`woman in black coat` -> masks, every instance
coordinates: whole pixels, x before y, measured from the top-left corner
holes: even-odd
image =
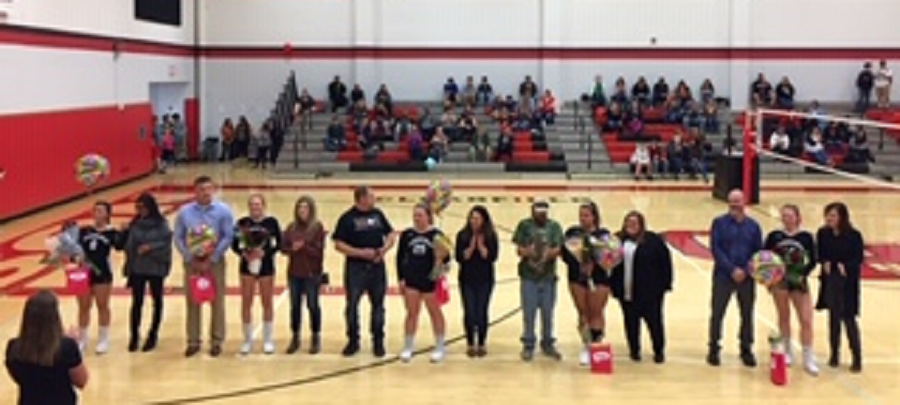
[[[850,371],[856,373],[862,371],[861,340],[857,318],[859,314],[861,269],[864,257],[864,243],[861,233],[852,226],[847,206],[839,202],[828,204],[824,210],[825,224],[817,233],[818,258],[821,266],[820,279],[820,289],[816,309],[827,309],[829,314],[829,338],[831,349],[829,366],[838,367],[840,363],[840,334],[842,323],[846,329],[852,357]]]
[[[622,230],[616,235],[622,240],[624,253],[622,262],[613,269],[610,286],[614,297],[619,300],[623,313],[626,333],[631,359],[635,361],[641,361],[640,346],[640,321],[644,320],[648,327],[653,345],[655,363],[665,362],[664,301],[665,294],[672,290],[673,276],[672,259],[667,245],[661,236],[646,229],[646,222],[643,214],[633,210],[625,216]]]

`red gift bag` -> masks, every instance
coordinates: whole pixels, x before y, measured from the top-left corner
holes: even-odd
[[[213,277],[208,274],[204,273],[197,275],[192,275],[190,278],[190,287],[191,297],[194,302],[199,305],[215,300],[216,291]]]
[[[90,271],[88,268],[82,266],[65,270],[66,276],[66,287],[69,293],[78,296],[82,296],[90,293]]]
[[[441,305],[446,305],[450,300],[450,289],[449,282],[446,276],[442,276],[438,279],[435,293],[437,302]]]
[[[611,346],[607,343],[591,344],[589,349],[590,353],[590,369],[592,373],[601,374],[612,374],[613,370],[613,356]]]

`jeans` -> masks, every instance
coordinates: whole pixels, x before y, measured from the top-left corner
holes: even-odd
[[[494,282],[488,283],[460,283],[461,295],[464,313],[464,324],[467,346],[484,346],[486,342],[489,326],[489,306],[494,286]]]
[[[383,342],[384,338],[385,311],[384,304],[387,286],[387,277],[384,263],[347,262],[345,266],[344,283],[346,303],[345,313],[346,331],[347,338],[352,342],[359,342],[359,319],[358,308],[361,298],[364,293],[368,295],[371,308],[370,330],[374,342]]]
[[[709,348],[711,352],[718,352],[720,348],[719,343],[721,339],[722,323],[730,299],[736,292],[740,313],[740,347],[742,352],[751,352],[754,341],[754,309],[756,297],[756,286],[754,280],[745,280],[739,284],[730,279],[714,278],[712,290],[711,309],[711,315],[709,327]]]
[[[535,321],[536,315],[540,310],[541,322],[541,339],[540,343],[542,348],[548,348],[554,346],[555,342],[554,331],[554,316],[556,301],[557,290],[556,280],[544,280],[538,281],[526,279],[521,279],[520,290],[523,314],[523,332],[521,340],[526,350],[534,350],[536,341],[535,332]]]
[[[290,327],[293,334],[298,336],[302,322],[302,302],[305,296],[307,308],[310,314],[310,329],[313,334],[319,334],[321,330],[322,315],[319,300],[321,285],[321,276],[317,275],[306,277],[297,277],[289,275],[287,282],[290,294]]]
[[[872,89],[858,89],[858,99],[856,105],[856,112],[861,114],[866,112],[869,108],[871,103],[871,97]]]
[[[132,338],[136,338],[140,336],[140,329],[142,316],[143,304],[146,293],[146,287],[149,285],[151,295],[153,302],[152,320],[148,336],[157,337],[163,314],[163,293],[164,277],[131,275],[128,280],[128,285],[131,290],[132,300],[130,314],[130,331]]]

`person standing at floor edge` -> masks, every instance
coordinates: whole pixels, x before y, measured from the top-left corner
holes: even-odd
[[[386,353],[384,342],[385,309],[384,304],[387,287],[387,277],[384,259],[386,254],[396,242],[396,236],[390,223],[382,211],[375,207],[375,196],[369,187],[361,186],[354,190],[354,206],[343,213],[339,219],[332,237],[337,251],[346,256],[344,271],[344,283],[346,302],[345,314],[347,343],[342,352],[345,357],[354,356],[360,350],[359,321],[358,306],[363,293],[368,295],[371,307],[370,329],[372,337],[372,352],[377,357],[383,357]]]
[[[714,266],[712,287],[711,314],[709,328],[709,350],[706,362],[713,366],[720,366],[720,344],[722,323],[730,298],[736,294],[740,311],[740,357],[745,367],[756,367],[757,363],[753,350],[754,336],[754,308],[756,296],[756,287],[747,268],[754,254],[762,248],[762,231],[757,222],[746,215],[744,195],[740,190],[732,190],[727,197],[728,205],[728,212],[714,219],[711,228],[709,245],[714,258]]]
[[[455,250],[455,258],[459,265],[459,284],[464,315],[464,324],[467,346],[466,355],[471,358],[487,356],[486,344],[489,326],[489,309],[491,297],[495,284],[495,263],[499,255],[499,244],[495,228],[488,210],[484,206],[476,205],[470,210],[466,226],[456,235]]]
[[[195,193],[195,201],[185,205],[180,209],[175,222],[174,231],[175,244],[184,261],[184,285],[190,285],[190,276],[199,273],[208,273],[213,277],[215,289],[215,297],[211,303],[212,313],[209,355],[215,357],[222,353],[222,346],[226,333],[225,311],[226,269],[225,254],[234,239],[234,222],[233,215],[229,206],[215,199],[216,185],[209,176],[200,176],[194,181]],[[199,353],[201,346],[201,306],[192,300],[190,289],[185,289],[187,314],[186,319],[187,346],[184,357],[192,357]],[[189,230],[204,225],[213,230],[217,236],[217,244],[211,255],[204,257],[196,257],[188,248],[186,238]]]
[[[290,327],[292,336],[286,354],[294,354],[300,349],[301,341],[302,304],[304,299],[309,312],[309,322],[311,334],[310,354],[318,354],[321,349],[321,335],[322,313],[319,300],[320,291],[325,277],[323,270],[326,232],[318,217],[315,200],[308,196],[302,196],[297,200],[294,210],[294,220],[284,231],[282,252],[288,257],[287,280],[290,296]]]
[[[852,225],[848,208],[844,203],[837,202],[827,205],[824,210],[826,224],[817,231],[818,260],[821,265],[820,288],[816,309],[828,311],[829,337],[831,353],[828,364],[833,368],[840,366],[841,327],[845,327],[852,357],[850,371],[854,373],[862,372],[862,357],[860,332],[857,319],[859,315],[861,288],[861,268],[864,258],[864,244],[862,234]]]
[[[523,361],[532,361],[536,344],[535,329],[535,319],[539,311],[541,318],[541,333],[540,348],[544,355],[555,360],[561,360],[562,356],[555,346],[554,326],[555,310],[557,295],[557,259],[560,255],[563,242],[563,232],[559,223],[548,218],[549,204],[544,201],[536,201],[532,206],[532,217],[521,220],[517,226],[513,236],[513,242],[517,247],[517,253],[520,258],[518,269],[523,318],[522,350],[521,357]]]

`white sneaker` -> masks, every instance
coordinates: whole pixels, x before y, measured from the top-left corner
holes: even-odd
[[[410,362],[413,356],[413,351],[410,349],[405,349],[400,353],[399,357],[402,362],[406,363]]]
[[[586,366],[590,365],[590,353],[588,349],[584,348],[580,351],[578,358],[579,358],[579,365],[582,366]]]
[[[439,363],[443,361],[445,356],[445,350],[441,348],[437,348],[430,354],[430,359],[432,363]]]
[[[83,354],[85,350],[89,343],[87,336],[82,336],[78,341],[78,345],[79,349]]]
[[[268,355],[272,354],[275,352],[276,348],[274,343],[270,341],[266,341],[263,345],[263,352]]]
[[[245,355],[249,354],[252,350],[252,341],[246,341],[241,345],[240,349],[240,353],[241,355]]]
[[[785,362],[787,367],[791,367],[793,362],[793,357],[791,352],[786,352],[785,355]]]
[[[810,375],[815,376],[819,376],[819,369],[814,353],[804,353],[804,368]]]
[[[108,340],[101,340],[96,346],[95,350],[98,355],[106,354],[109,350],[109,344]]]

